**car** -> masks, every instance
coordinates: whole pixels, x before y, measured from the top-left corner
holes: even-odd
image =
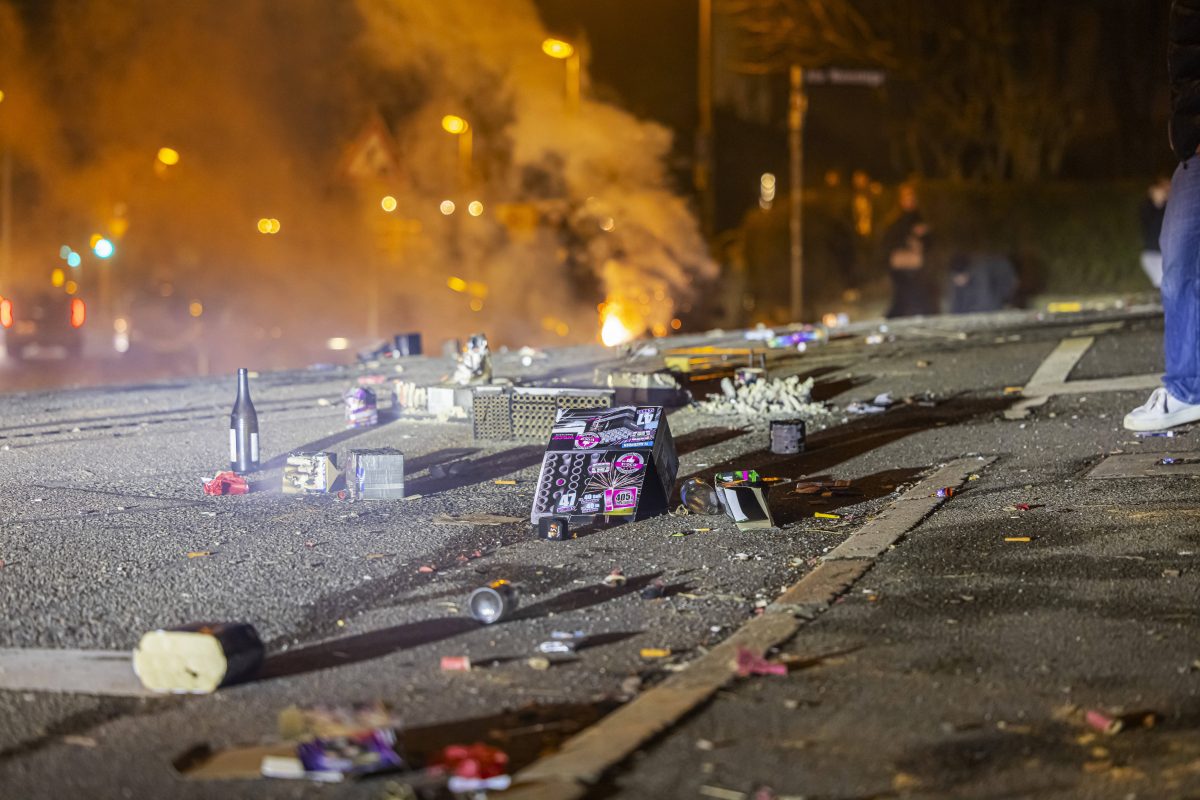
[[[0,329],[4,350],[9,358],[21,359],[31,355],[44,355],[59,351],[68,358],[80,358],[83,348],[83,326],[86,320],[86,303],[80,298],[58,291],[0,292]]]

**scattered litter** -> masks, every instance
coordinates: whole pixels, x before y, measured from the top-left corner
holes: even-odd
[[[572,641],[556,640],[548,640],[540,643],[536,649],[543,654],[572,654],[575,650],[575,646]]]
[[[439,513],[433,517],[432,524],[437,525],[483,525],[487,526],[502,525],[521,522],[522,518],[484,513],[475,513],[453,514]]]
[[[542,671],[547,670],[550,666],[550,661],[544,657],[534,657],[527,659],[527,664],[531,669]]]
[[[92,737],[77,735],[63,735],[60,740],[63,743],[72,746],[87,748],[94,748],[98,746],[97,740]]]
[[[659,659],[666,658],[671,656],[671,650],[668,648],[642,648],[639,653],[641,658],[648,659]]]
[[[507,486],[512,485],[517,485],[517,481],[509,479],[498,479],[493,481],[494,485],[503,485]]]
[[[895,404],[890,393],[881,393],[869,402],[858,401],[850,403],[846,408],[846,412],[853,415],[861,415],[882,413],[886,411]]]
[[[1022,386],[1006,386],[1003,390],[1003,395],[1010,395],[1019,394],[1023,393],[1024,387]]]
[[[434,573],[437,569],[433,566],[429,565],[423,565],[418,568],[417,573],[427,574]]]
[[[343,395],[343,400],[345,407],[346,428],[357,428],[375,426],[378,422],[377,399],[375,393],[359,385],[347,390]]]
[[[689,478],[682,486],[680,491],[683,504],[689,513],[708,515],[720,514],[721,510],[716,491],[701,478]]]
[[[952,498],[955,493],[955,489],[952,487],[944,487],[937,490],[936,496],[940,498]]]
[[[462,352],[458,357],[458,361],[453,378],[454,382],[462,386],[480,383],[489,385],[492,381],[492,366],[489,346],[486,335],[482,333],[477,333],[470,336]]]
[[[169,693],[210,693],[220,687],[251,678],[258,672],[264,658],[264,648],[255,629],[249,623],[198,623],[167,629],[154,630],[143,635],[133,653],[133,670],[146,688],[156,692]]]
[[[806,426],[803,419],[790,419],[786,420],[772,420],[769,429],[769,448],[771,453],[787,455],[803,453],[806,448]]]
[[[551,541],[563,541],[575,537],[570,528],[568,518],[544,516],[538,520],[537,530],[539,538]]]
[[[831,420],[834,416],[823,404],[811,402],[811,394],[814,381],[811,377],[802,381],[797,375],[785,378],[760,380],[745,386],[733,388],[730,394],[714,395],[709,399],[695,403],[692,408],[701,413],[720,416],[759,417],[775,414],[784,414],[801,417],[810,422]]]
[[[828,330],[822,325],[805,324],[801,329],[792,331],[771,337],[768,341],[768,346],[772,348],[786,348],[813,343],[821,343],[828,340]]]
[[[1028,536],[1008,536],[1004,537],[1004,542],[1024,543],[1031,542],[1032,537]]]
[[[203,489],[205,495],[217,496],[222,495],[241,495],[250,493],[247,481],[239,475],[231,471],[220,471],[211,480],[204,482]]]
[[[915,362],[915,366],[919,368],[926,368],[930,367],[930,361],[922,359]]]
[[[442,656],[440,662],[440,667],[442,671],[471,671],[471,659],[467,656]]]
[[[640,591],[641,598],[649,600],[658,599],[664,597],[666,588],[665,583],[661,580],[655,580]]]
[[[346,484],[352,498],[366,500],[393,500],[404,499],[405,487],[404,454],[393,448],[380,448],[378,449],[352,449],[349,454]]]
[[[825,519],[841,519],[841,515],[833,513],[823,512],[814,512],[814,518]]]
[[[1124,730],[1134,728],[1152,728],[1157,724],[1159,716],[1156,712],[1143,711],[1120,714],[1110,714],[1100,710],[1093,709],[1086,712],[1085,720],[1089,727],[1109,735],[1114,735]]]
[[[429,760],[429,767],[459,778],[483,780],[504,776],[508,768],[509,758],[505,752],[497,748],[479,742],[469,745],[449,745]]]
[[[213,555],[213,551],[189,551],[186,556],[190,559],[206,557]]]
[[[511,787],[512,777],[508,775],[499,775],[491,778],[468,778],[457,776],[450,777],[447,782],[447,790],[454,795],[463,795],[473,793],[475,797],[485,796],[487,791],[504,791]]]
[[[604,585],[613,588],[619,587],[625,585],[627,581],[626,577],[620,569],[615,569],[603,579]]]
[[[296,745],[296,758],[269,756],[263,758],[261,769],[263,776],[281,778],[304,778],[325,783],[341,782],[345,779],[408,768],[397,752],[395,731],[389,728],[378,728],[329,738],[314,738]]]
[[[1177,578],[1181,577],[1182,573],[1181,569],[1164,569],[1162,575],[1166,578]]]
[[[1171,430],[1164,430],[1162,431],[1144,431],[1135,433],[1136,438],[1174,438],[1178,432]]]
[[[328,493],[338,475],[331,454],[324,452],[301,453],[297,452],[287,456],[282,475],[282,491],[286,494],[313,494]]]
[[[776,527],[766,499],[769,488],[754,469],[739,471],[718,473],[714,478],[718,499],[723,509],[735,523],[739,530],[747,530]]]
[[[698,788],[698,793],[703,796],[717,800],[744,800],[748,797],[747,793],[709,785],[703,785]]]
[[[518,602],[518,594],[516,588],[506,580],[501,579],[491,582],[486,586],[475,589],[468,598],[467,605],[469,612],[473,618],[484,624],[490,624],[500,620],[516,609]]]
[[[551,631],[550,638],[556,640],[572,640],[585,638],[587,634],[583,630],[569,631],[556,631]]]
[[[787,675],[788,671],[786,665],[769,661],[744,647],[738,647],[736,655],[736,666],[738,677],[745,677],[753,675]]]

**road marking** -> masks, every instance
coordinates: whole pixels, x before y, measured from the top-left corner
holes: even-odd
[[[132,655],[126,651],[109,651],[49,649],[0,648],[0,690],[53,692],[132,697],[162,696],[144,688],[132,670]]]
[[[1032,409],[1042,406],[1054,395],[1095,393],[1153,388],[1161,386],[1161,377],[1157,374],[1134,375],[1114,378],[1068,381],[1068,376],[1094,342],[1094,336],[1064,338],[1039,366],[1022,391],[1023,398],[1004,412],[1005,419],[1017,420],[1026,418]]]
[[[516,774],[513,788],[496,796],[510,800],[579,800],[606,772],[709,698],[736,674],[736,653],[740,646],[761,653],[794,637],[802,625],[824,611],[873,566],[875,557],[934,511],[945,499],[936,496],[936,488],[962,485],[971,473],[985,468],[995,458],[961,458],[947,464],[899,498],[894,504],[847,539],[843,546],[859,539],[863,542],[862,551],[875,554],[865,558],[849,555],[857,545],[834,558],[834,553],[784,593],[774,603],[700,658],[564,743],[557,752],[531,764]]]

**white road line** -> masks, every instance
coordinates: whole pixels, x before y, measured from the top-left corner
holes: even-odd
[[[1027,417],[1031,409],[1042,406],[1054,395],[1096,393],[1154,388],[1162,384],[1158,374],[1148,374],[1076,381],[1067,381],[1068,376],[1094,342],[1094,336],[1063,339],[1039,366],[1022,391],[1024,397],[1004,412],[1005,419],[1018,420]]]

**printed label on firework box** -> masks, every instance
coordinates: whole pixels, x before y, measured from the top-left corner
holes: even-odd
[[[655,406],[624,406],[615,408],[561,409],[552,430],[544,457],[530,520],[536,525],[541,517],[568,517],[573,525],[616,522],[644,518],[665,512],[678,467],[678,459],[663,408]]]

